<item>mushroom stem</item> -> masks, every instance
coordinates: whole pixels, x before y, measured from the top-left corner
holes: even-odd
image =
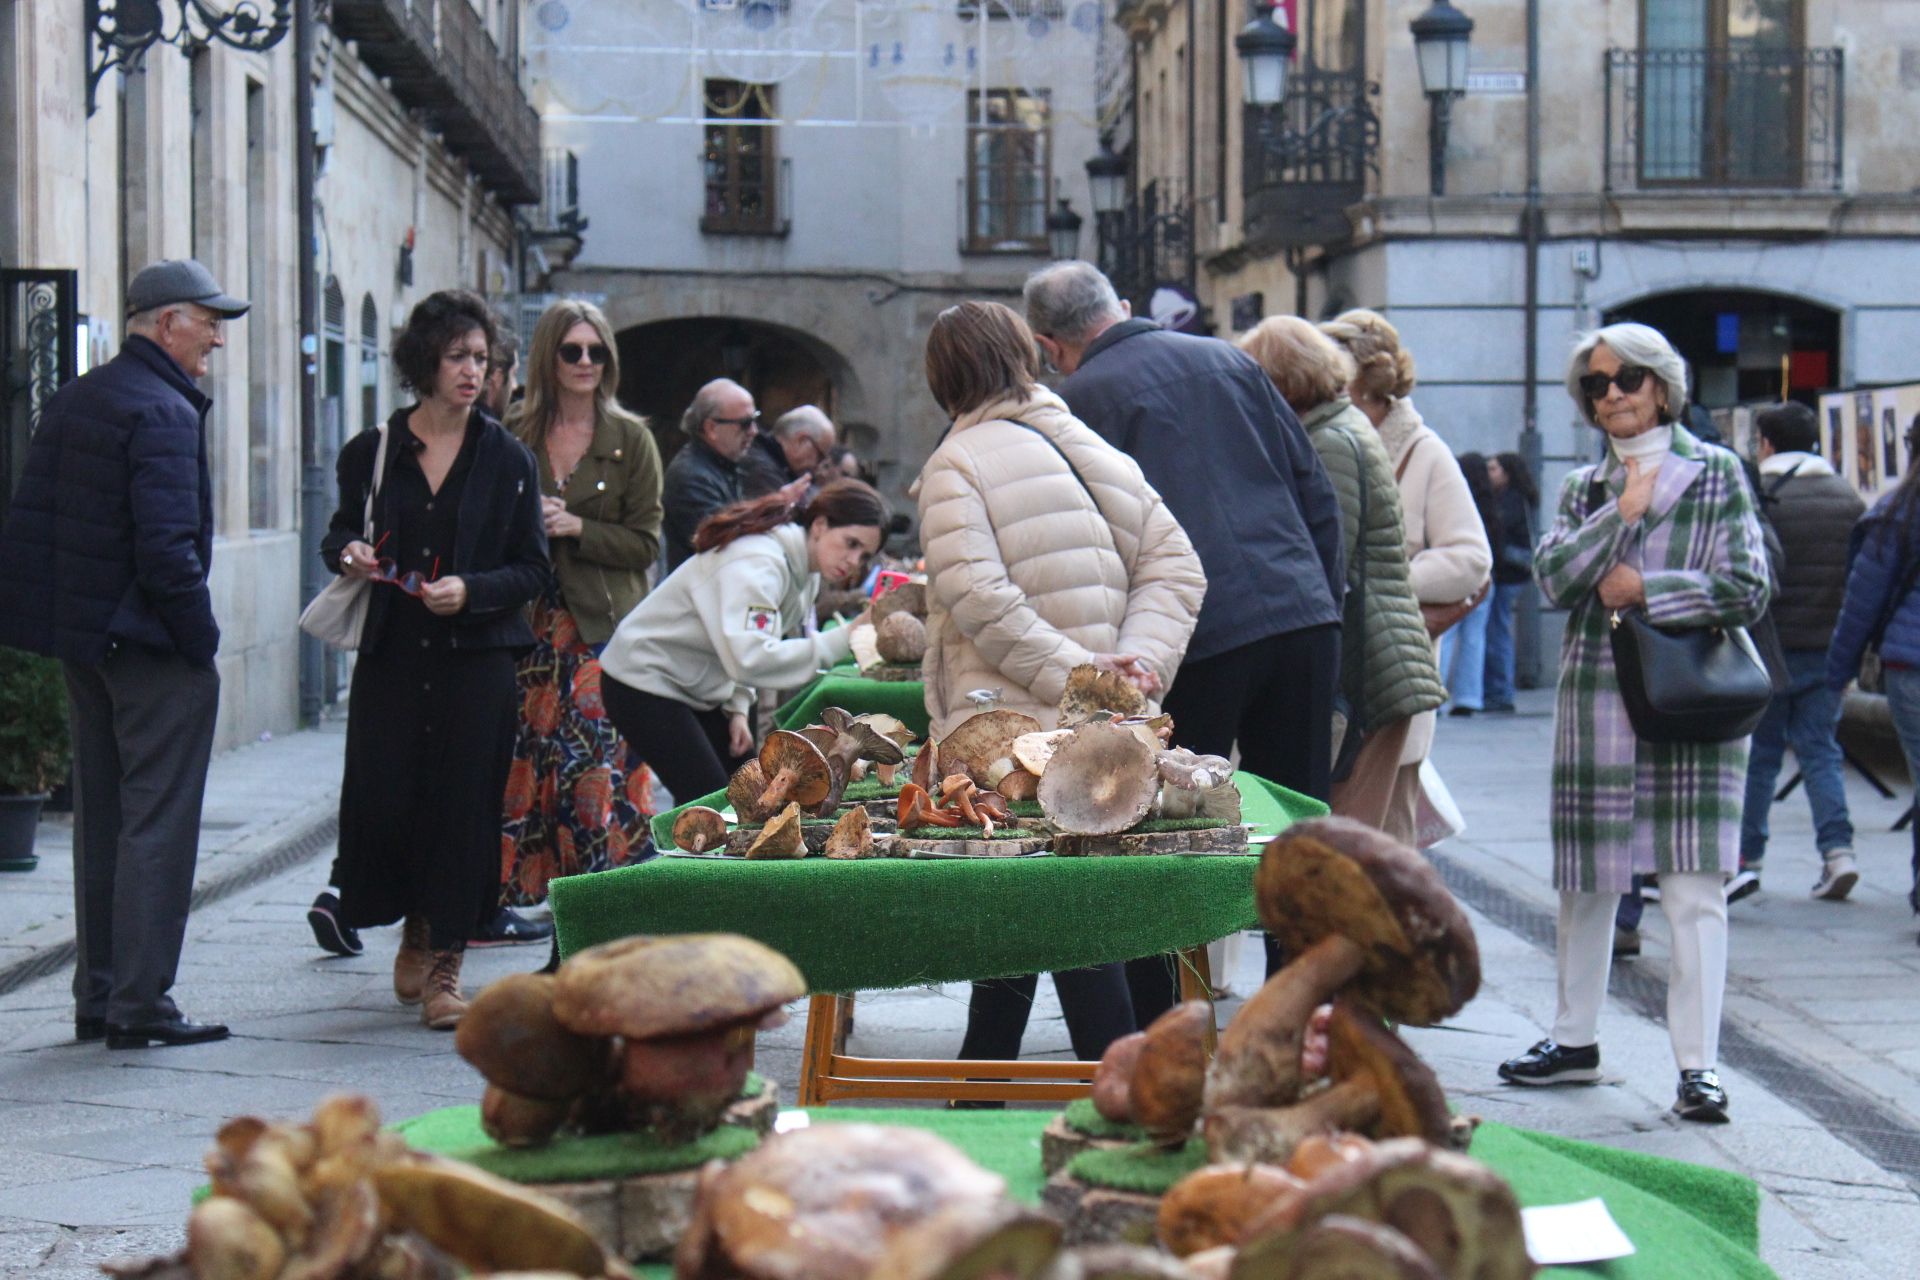
[[[769,782],[767,787],[760,797],[760,806],[767,811],[776,811],[786,802],[787,797],[798,777],[798,770],[791,766],[780,769]]]
[[[1316,1134],[1365,1130],[1380,1117],[1380,1098],[1372,1075],[1361,1073],[1334,1084],[1287,1108],[1232,1106],[1209,1112],[1204,1123],[1210,1158],[1216,1162],[1254,1161],[1283,1165],[1303,1139]]]
[[[1312,1014],[1360,972],[1368,955],[1360,945],[1340,934],[1328,934],[1267,981],[1247,1002],[1224,1030],[1206,1082],[1206,1110],[1211,1111],[1224,1107],[1262,1107],[1294,1101],[1301,1087],[1301,1054]]]

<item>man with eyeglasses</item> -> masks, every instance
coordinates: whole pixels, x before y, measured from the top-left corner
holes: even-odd
[[[58,391],[44,407],[0,541],[0,643],[61,659],[71,707],[75,772],[76,1038],[119,1049],[200,1043],[227,1037],[227,1027],[186,1019],[170,996],[184,939],[220,687],[214,661],[220,638],[207,583],[214,527],[205,420],[212,401],[196,385],[223,339],[223,322],[246,314],[249,303],[225,295],[206,266],[192,259],[155,262],[134,276],[127,289],[127,338],[117,357]]]
[[[691,554],[692,535],[701,521],[714,512],[746,496],[741,465],[758,432],[759,416],[752,394],[733,380],[721,377],[702,386],[681,418],[681,428],[689,438],[667,467],[663,482],[664,573],[669,573]]]
[[[746,497],[756,497],[775,491],[803,478],[811,478],[837,443],[836,429],[830,418],[815,405],[803,405],[787,412],[776,420],[770,433],[759,433],[742,461],[743,491]]]

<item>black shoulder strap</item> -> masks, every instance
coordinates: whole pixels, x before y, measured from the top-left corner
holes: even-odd
[[[1037,435],[1051,447],[1061,459],[1101,516],[1105,518],[1104,510],[1090,486],[1061,446],[1043,431],[1031,424],[1020,419],[1008,418],[1002,420],[1023,428]]]
[[[1608,501],[1608,495],[1605,480],[1600,467],[1596,465],[1588,487],[1585,515],[1589,517]]]
[[[1765,488],[1763,496],[1766,501],[1777,501],[1776,496],[1785,483],[1789,480],[1805,465],[1803,461],[1797,463],[1791,468],[1773,479]]]

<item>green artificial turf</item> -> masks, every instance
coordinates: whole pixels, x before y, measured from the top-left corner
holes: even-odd
[[[1067,1164],[1065,1172],[1089,1185],[1149,1195],[1161,1195],[1176,1182],[1208,1162],[1205,1140],[1196,1137],[1188,1140],[1182,1147],[1169,1149],[1150,1142],[1142,1142],[1123,1148],[1092,1148],[1077,1155]]]
[[[1132,1124],[1114,1122],[1101,1115],[1090,1098],[1081,1098],[1068,1103],[1063,1113],[1065,1124],[1075,1131],[1095,1139],[1137,1141],[1144,1140],[1144,1131]]]
[[[949,828],[933,826],[915,828],[899,833],[915,839],[926,840],[1011,840],[1045,838],[1049,836],[1048,832],[1032,828],[1013,827],[1009,828],[996,827],[989,837],[980,826],[963,826]]]
[[[1219,829],[1233,824],[1217,818],[1190,817],[1177,819],[1149,819],[1121,833],[1125,835],[1165,833],[1187,831]]]
[[[924,701],[924,685],[918,681],[879,681],[863,678],[853,670],[835,669],[802,690],[774,713],[776,728],[797,729],[819,722],[820,713],[827,707],[839,707],[854,715],[885,713],[897,717],[918,737],[925,738],[930,724]]]
[[[848,784],[843,793],[843,802],[861,802],[896,797],[907,777],[904,770],[897,774],[891,787],[883,784],[875,777],[871,776]]]

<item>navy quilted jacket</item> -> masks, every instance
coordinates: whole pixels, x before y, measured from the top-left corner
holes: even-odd
[[[220,641],[208,586],[214,522],[203,419],[212,402],[155,342],[131,335],[116,358],[57,391],[43,409],[0,540],[0,644],[82,663],[99,663],[116,642],[180,654],[194,663],[211,664]]]

